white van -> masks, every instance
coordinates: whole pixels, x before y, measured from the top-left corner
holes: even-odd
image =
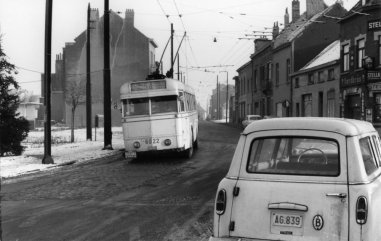
[[[225,178],[220,182],[216,197],[213,235],[209,241],[281,240],[294,241],[372,241],[381,240],[380,226],[381,222],[381,152],[379,135],[370,123],[356,120],[343,119],[302,117],[303,118],[282,118],[259,120],[248,126],[241,135],[229,170]]]

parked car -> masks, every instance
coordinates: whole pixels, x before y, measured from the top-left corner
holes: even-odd
[[[241,135],[227,175],[219,184],[216,196],[213,235],[209,241],[267,240],[342,241],[368,241],[381,240],[379,226],[381,222],[381,152],[379,134],[369,122],[347,119],[295,117],[297,118],[280,118],[260,120],[246,128]]]
[[[257,120],[259,120],[263,118],[259,115],[246,115],[245,119],[242,122],[243,128],[247,128],[245,127],[247,126],[251,123]]]

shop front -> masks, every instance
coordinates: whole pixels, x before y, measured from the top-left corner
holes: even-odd
[[[381,76],[379,71],[362,70],[355,73],[341,76],[341,92],[342,100],[341,117],[355,119],[363,120],[371,122],[377,127],[381,127]]]
[[[367,102],[366,99],[367,92],[365,82],[365,76],[363,71],[350,74],[342,75],[340,80],[341,98],[342,101],[341,106],[341,112],[340,116],[346,118],[362,120],[366,120],[366,110],[365,112],[366,107],[365,103]]]

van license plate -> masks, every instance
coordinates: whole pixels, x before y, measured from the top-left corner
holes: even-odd
[[[273,226],[293,227],[300,228],[303,226],[303,219],[302,215],[285,214],[283,213],[272,212],[272,215],[271,220]]]
[[[125,152],[125,158],[136,158],[137,157],[137,153],[133,151],[134,152]]]

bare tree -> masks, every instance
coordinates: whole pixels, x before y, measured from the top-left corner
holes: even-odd
[[[76,109],[80,104],[84,104],[86,95],[85,82],[83,81],[68,81],[66,87],[66,101],[71,107],[71,112],[72,116],[71,121],[71,142],[74,142],[74,131],[75,113]]]

